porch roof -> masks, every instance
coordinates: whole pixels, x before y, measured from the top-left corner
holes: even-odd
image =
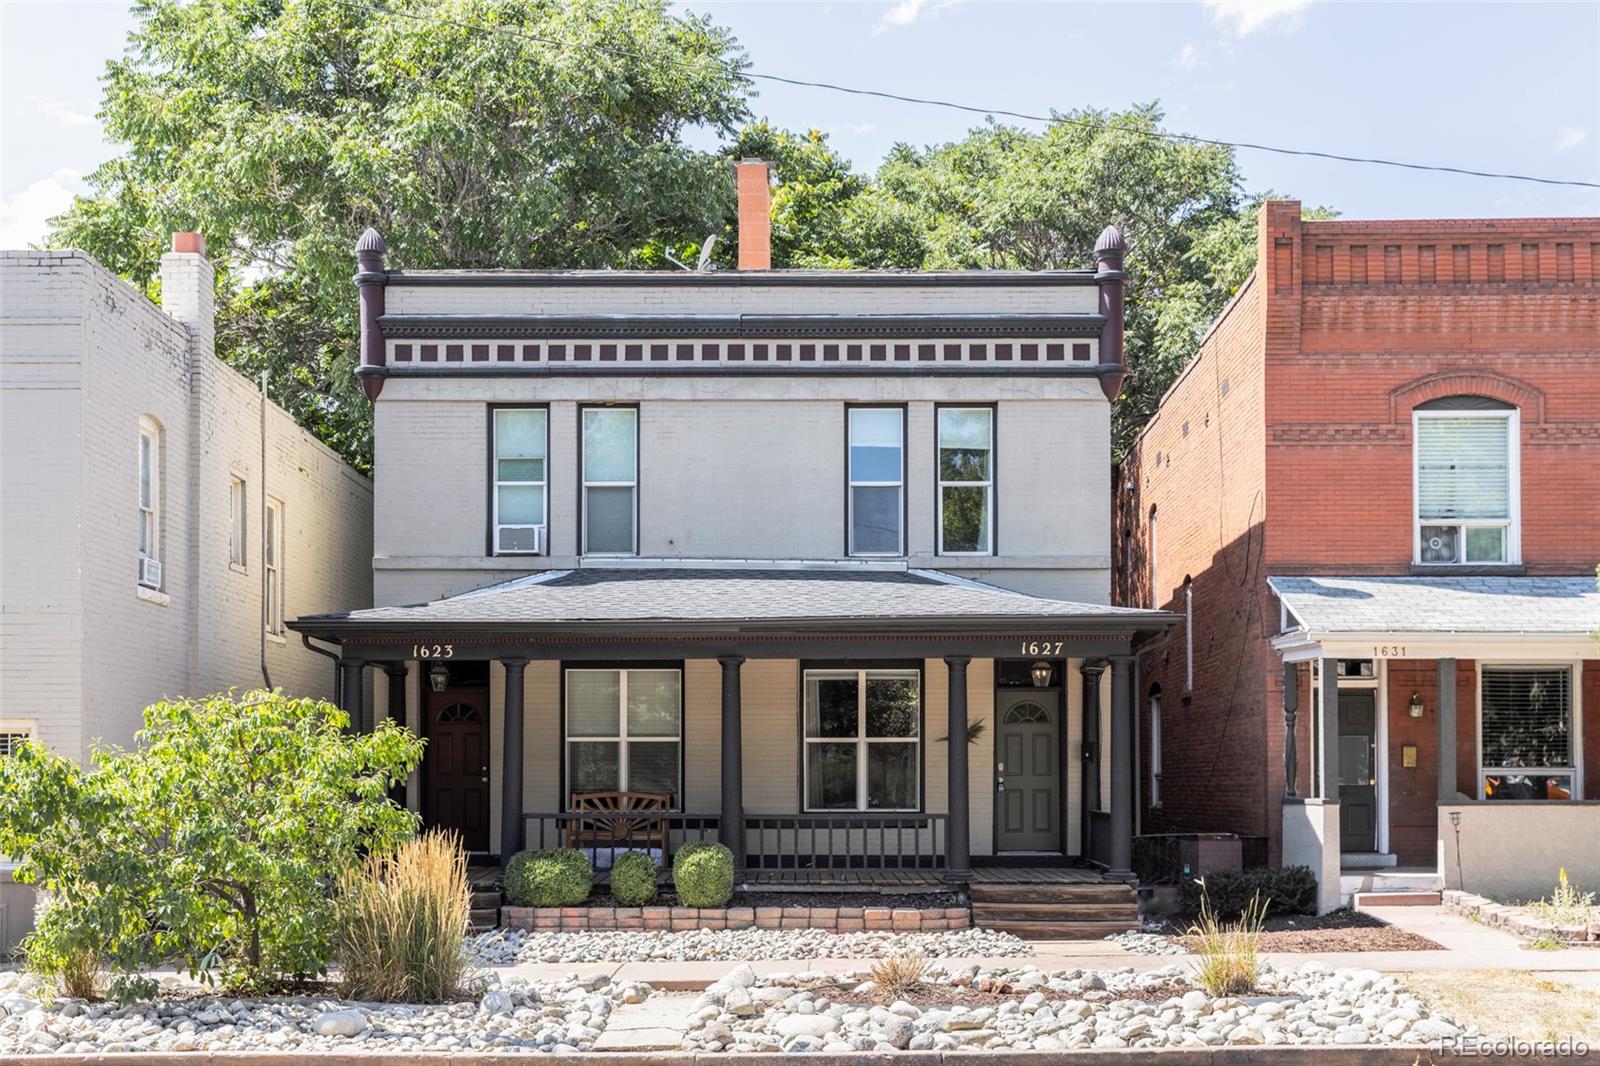
[[[289,626],[314,636],[467,628],[505,632],[602,627],[609,632],[636,627],[829,629],[899,627],[1013,630],[1030,623],[1049,622],[1052,629],[1097,630],[1129,635],[1159,631],[1178,620],[1170,613],[1066,601],[1034,596],[932,570],[861,567],[748,568],[667,566],[597,567],[541,572],[424,604],[387,607],[300,617]]]
[[[1286,632],[1272,642],[1280,651],[1331,654],[1358,654],[1364,641],[1404,640],[1412,650],[1400,654],[1426,658],[1432,648],[1442,655],[1478,647],[1492,652],[1515,647],[1589,656],[1600,654],[1588,635],[1600,627],[1600,595],[1594,575],[1572,577],[1408,576],[1269,576],[1269,584],[1287,610]]]

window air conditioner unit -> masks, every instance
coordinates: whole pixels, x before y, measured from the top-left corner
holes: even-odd
[[[500,526],[498,533],[497,551],[502,553],[541,554],[545,553],[545,525],[536,526]]]
[[[138,584],[152,589],[159,590],[161,583],[161,564],[158,560],[144,556],[139,558]]]

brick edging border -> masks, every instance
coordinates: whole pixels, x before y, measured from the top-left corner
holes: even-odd
[[[1571,943],[1600,943],[1600,921],[1584,925],[1559,926],[1536,918],[1523,907],[1499,903],[1489,899],[1460,890],[1446,890],[1441,893],[1441,903],[1446,911],[1475,919],[1483,924],[1500,928],[1526,939],[1534,939],[1548,932],[1561,941]]]
[[[764,929],[817,929],[840,933],[866,931],[919,932],[963,930],[971,927],[971,913],[967,907],[934,908],[764,907],[695,908],[657,906],[637,908],[611,907],[525,907],[506,905],[501,908],[501,927],[530,931],[643,930]]]

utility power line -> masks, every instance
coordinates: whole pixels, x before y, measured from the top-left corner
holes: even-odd
[[[1398,160],[1205,137],[1178,132],[1155,131],[1061,115],[1042,115],[1002,108],[986,107],[939,99],[751,71],[720,59],[707,59],[731,75],[749,81],[762,81],[990,116],[996,116],[1048,124],[1059,123],[1093,129],[1116,131],[1143,137],[1358,164],[1568,187],[1600,189],[1600,182],[1556,178]],[[497,33],[563,49],[581,48],[622,58],[644,59],[640,53],[604,44],[570,42],[506,26],[451,19],[435,13],[406,12],[360,0],[334,0],[344,6],[387,16],[430,22],[476,32]]]

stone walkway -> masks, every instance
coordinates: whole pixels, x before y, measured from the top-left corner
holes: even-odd
[[[640,1053],[678,1050],[686,1033],[692,1006],[696,997],[690,994],[669,994],[654,996],[642,1003],[625,1005],[613,1011],[602,1034],[591,1049],[595,1051]]]

